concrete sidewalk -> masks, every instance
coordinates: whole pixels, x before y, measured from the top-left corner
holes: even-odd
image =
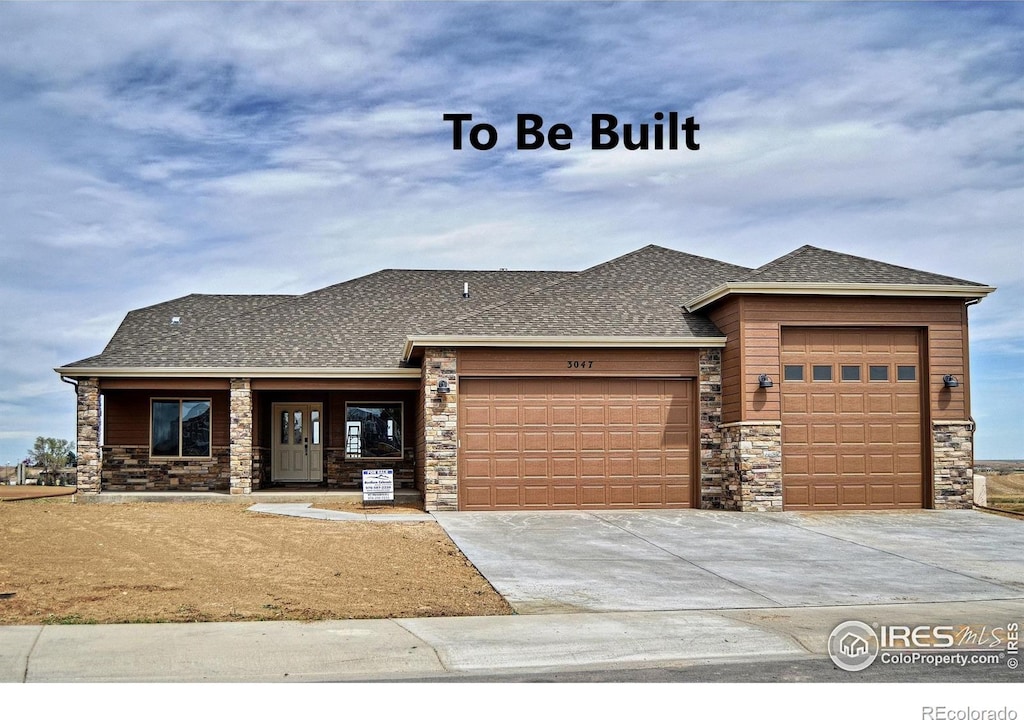
[[[1021,621],[1024,610],[1021,601],[978,601],[962,603],[846,607],[614,613],[347,621],[47,626],[0,626],[0,682],[244,682],[463,679],[528,673],[542,680],[545,674],[596,669],[662,667],[826,657],[827,636],[838,623],[849,619],[887,623],[951,623],[1005,627],[1009,621]]]

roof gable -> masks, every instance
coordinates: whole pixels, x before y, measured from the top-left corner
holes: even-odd
[[[879,283],[935,285],[974,285],[982,288],[981,284],[946,276],[899,266],[871,259],[818,248],[810,245],[804,245],[796,250],[757,268],[745,276],[734,280],[748,282],[851,283]]]

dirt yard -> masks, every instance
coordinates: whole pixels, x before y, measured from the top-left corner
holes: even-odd
[[[510,609],[435,523],[380,523],[319,521],[246,512],[246,505],[209,503],[145,503],[111,504],[72,503],[68,497],[0,503],[0,624],[172,622],[252,620],[301,620],[510,614]],[[361,505],[334,505],[330,508],[362,512]]]

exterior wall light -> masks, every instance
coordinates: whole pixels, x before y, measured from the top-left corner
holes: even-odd
[[[437,390],[438,394],[450,394],[451,390],[449,383],[446,379],[438,379]]]
[[[769,375],[765,374],[760,374],[758,380],[759,388],[769,388],[773,387],[773,383]]]
[[[943,382],[945,388],[955,388],[959,386],[959,383],[956,377],[950,374],[948,374],[943,376]]]

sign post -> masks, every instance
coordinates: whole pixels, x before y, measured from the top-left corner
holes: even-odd
[[[372,469],[362,471],[362,482],[363,502],[364,506],[369,502],[389,502],[394,506],[394,469]]]

